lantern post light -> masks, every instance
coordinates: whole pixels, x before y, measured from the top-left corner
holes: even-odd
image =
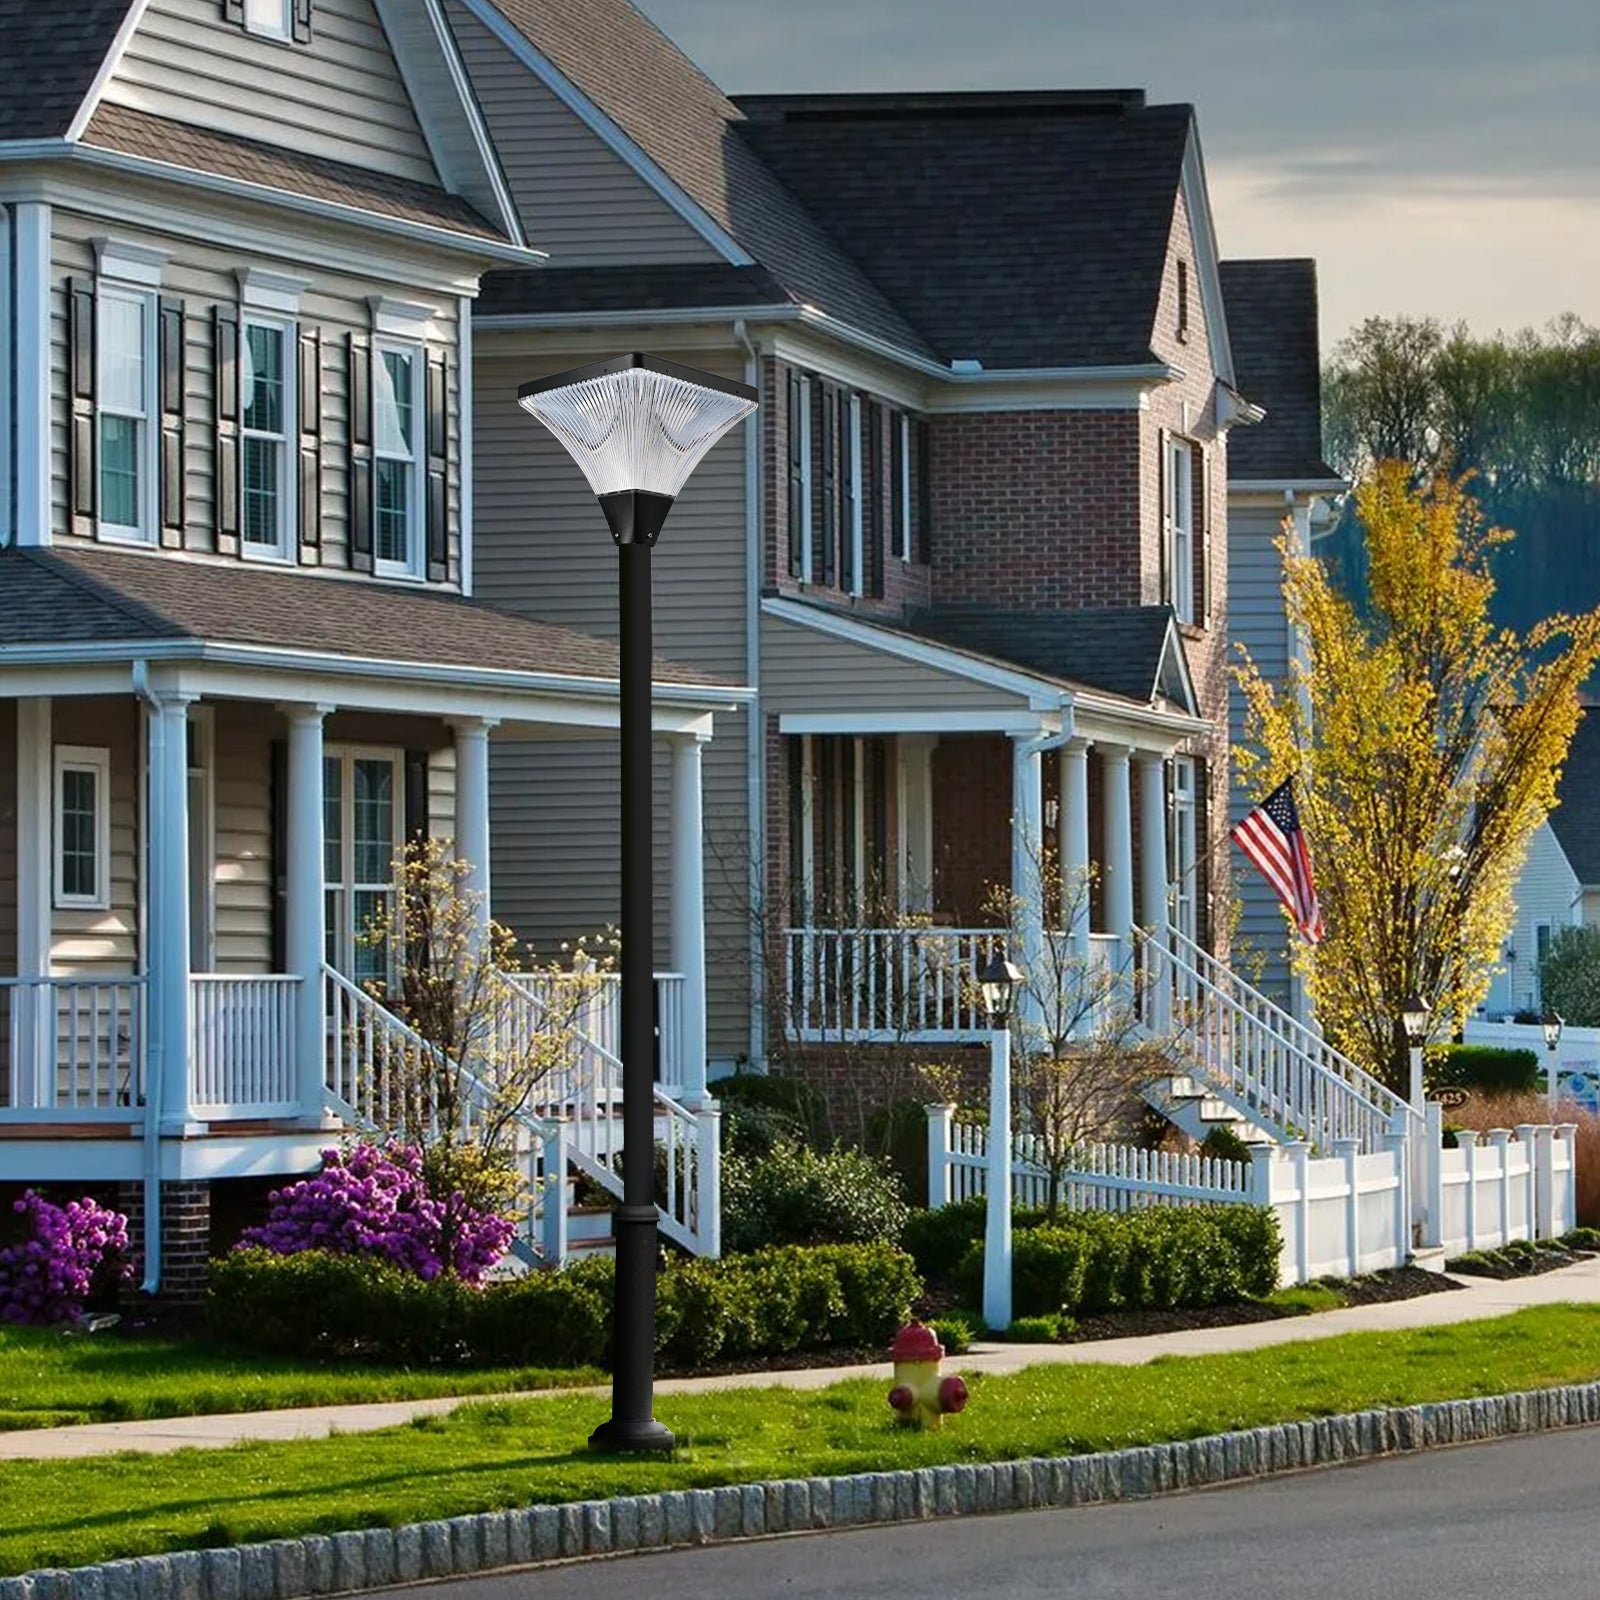
[[[1541,1020],[1542,1030],[1548,1053],[1547,1084],[1548,1109],[1551,1121],[1555,1121],[1558,1102],[1558,1090],[1559,1072],[1557,1052],[1564,1028],[1564,1018],[1551,1006],[1546,1003]]]
[[[1420,1116],[1424,1110],[1423,1069],[1423,1047],[1426,1039],[1430,1008],[1427,1002],[1419,993],[1414,992],[1402,1005],[1401,1018],[1408,1044],[1410,1077],[1408,1098],[1414,1111]]]
[[[671,1449],[674,1435],[653,1417],[655,1276],[658,1241],[654,1185],[653,976],[651,606],[650,553],[667,515],[690,474],[714,443],[758,407],[754,388],[637,352],[569,370],[519,386],[518,401],[567,449],[597,496],[618,549],[621,788],[621,901],[620,1018],[623,1073],[623,1204],[615,1210],[616,1270],[614,1298],[612,1416],[589,1437],[591,1447],[604,1452]]]
[[[1004,1331],[1012,1321],[1011,1171],[1010,1022],[1017,987],[1024,981],[1024,973],[996,950],[976,976],[990,1029],[991,1059],[990,1110],[988,1135],[986,1217],[982,1304],[985,1326]]]

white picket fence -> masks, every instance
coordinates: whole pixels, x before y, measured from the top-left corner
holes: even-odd
[[[1260,1204],[1275,1210],[1283,1240],[1279,1282],[1292,1285],[1325,1276],[1345,1277],[1402,1265],[1418,1244],[1442,1244],[1449,1256],[1521,1239],[1558,1237],[1575,1226],[1574,1125],[1526,1125],[1492,1132],[1484,1142],[1463,1136],[1460,1149],[1441,1150],[1439,1107],[1429,1107],[1427,1151],[1416,1199],[1412,1193],[1410,1118],[1399,1116],[1381,1151],[1365,1153],[1355,1137],[1339,1140],[1332,1156],[1314,1157],[1307,1141],[1255,1147],[1249,1164],[1100,1143],[1080,1146],[1061,1178],[1060,1204],[1067,1210],[1126,1211],[1152,1205]],[[928,1107],[929,1207],[988,1193],[991,1166],[999,1168],[1000,1152],[991,1155],[986,1127],[954,1121],[953,1106]],[[1023,1134],[1012,1139],[1011,1188],[1014,1205],[1041,1206],[1048,1200],[1049,1176],[1038,1139]]]

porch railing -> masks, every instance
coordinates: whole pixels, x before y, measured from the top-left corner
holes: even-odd
[[[669,1088],[685,1084],[684,1017],[686,981],[682,973],[657,971],[654,976],[656,1039],[655,1080]],[[620,1056],[620,975],[612,971],[597,976],[573,1019],[576,1029],[614,1056]],[[551,975],[543,972],[506,973],[517,986],[548,1003],[560,1001],[553,989]]]
[[[299,1113],[295,1066],[295,1020],[300,978],[286,975],[232,975],[195,972],[190,979],[190,1027],[189,1090],[192,1111],[204,1116],[287,1116]]]
[[[11,977],[0,979],[0,1037],[5,1038],[6,1110],[17,1112],[129,1113],[142,1103],[144,1092],[144,981],[136,976],[109,978],[77,977]]]

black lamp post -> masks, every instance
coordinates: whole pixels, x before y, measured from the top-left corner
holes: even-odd
[[[598,498],[619,550],[620,612],[621,878],[621,1054],[623,1065],[624,1203],[614,1212],[617,1257],[614,1300],[612,1417],[590,1436],[591,1447],[609,1451],[670,1449],[674,1435],[653,1418],[653,1364],[657,1215],[654,1199],[652,868],[652,748],[650,551],[672,506],[693,469],[716,441],[757,407],[758,395],[751,387],[642,354],[629,354],[520,385],[519,403],[551,431],[576,461]]]

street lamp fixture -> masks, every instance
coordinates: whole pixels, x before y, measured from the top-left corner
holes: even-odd
[[[1558,1100],[1559,1070],[1556,1054],[1563,1032],[1564,1020],[1553,1007],[1546,1005],[1542,1014],[1541,1022],[1544,1039],[1550,1056],[1547,1072],[1547,1100],[1551,1121],[1555,1119]]]
[[[1024,980],[1024,973],[996,951],[978,972],[977,979],[985,1009],[992,1029],[1000,1029],[1007,1026],[1013,1007],[1016,989]]]
[[[519,404],[553,433],[582,471],[601,505],[619,552],[621,811],[621,911],[620,1006],[624,1148],[623,1204],[615,1210],[616,1270],[614,1298],[612,1416],[590,1436],[591,1448],[608,1451],[670,1449],[674,1435],[653,1417],[655,1275],[658,1240],[654,1193],[653,974],[651,614],[650,553],[678,493],[711,446],[758,406],[755,389],[688,367],[637,353],[569,370],[519,386]]]
[[[1426,1040],[1427,1026],[1431,1008],[1421,995],[1414,992],[1402,1005],[1401,1018],[1408,1043],[1416,1048],[1422,1046]]]
[[[1011,1106],[1011,1034],[1009,1024],[1016,992],[1026,975],[996,949],[976,976],[990,1028],[990,1095],[986,1179],[986,1212],[982,1307],[986,1327],[1004,1331],[1012,1321],[1011,1175],[1012,1171]]]

